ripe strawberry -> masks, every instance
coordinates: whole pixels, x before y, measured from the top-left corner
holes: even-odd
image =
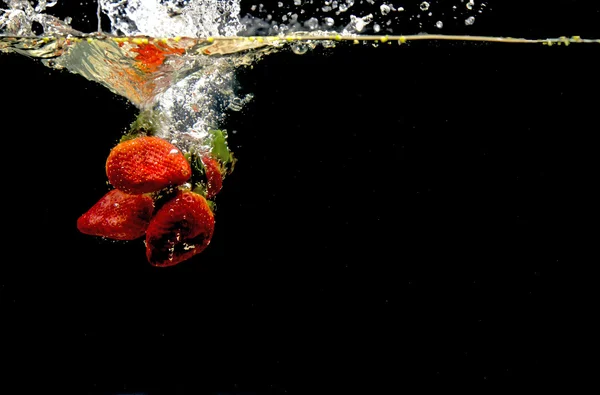
[[[133,240],[143,236],[145,231],[149,224],[154,208],[153,200],[149,196],[143,195],[131,195],[115,189],[107,193],[85,213],[78,219],[77,224],[79,231],[85,234],[120,240]]]
[[[188,259],[204,250],[210,242],[214,229],[214,216],[205,198],[193,192],[180,190],[174,197],[163,205],[152,219],[146,233],[146,255],[148,260],[152,265],[162,267],[171,266]]]
[[[222,188],[223,182],[223,178],[220,165],[216,160],[208,156],[204,156],[201,160],[204,167],[207,182],[206,195],[206,199],[211,199],[215,197]]]
[[[143,136],[121,142],[111,150],[106,163],[106,172],[110,183],[116,188],[131,194],[140,194],[157,191],[166,187],[184,184],[191,177],[191,167],[179,149],[165,140],[152,136]]]

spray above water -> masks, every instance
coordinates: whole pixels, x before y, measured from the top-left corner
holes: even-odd
[[[98,0],[97,31],[83,32],[74,29],[72,18],[58,19],[51,12],[57,1],[2,0],[5,6],[0,9],[0,51],[18,53],[41,60],[47,67],[68,70],[100,84],[133,103],[139,110],[139,115],[128,133],[112,152],[107,163],[107,175],[113,188],[79,220],[78,227],[84,233],[121,240],[146,236],[147,259],[155,266],[170,266],[189,258],[207,248],[212,236],[214,221],[211,202],[220,190],[224,178],[233,169],[234,159],[227,145],[227,133],[221,129],[228,111],[240,111],[253,96],[237,96],[235,74],[240,67],[252,65],[268,54],[285,50],[301,55],[319,46],[399,44],[428,40],[448,40],[558,45],[581,43],[600,43],[599,39],[583,39],[579,37],[537,38],[513,38],[446,34],[479,24],[490,8],[486,1],[468,0],[441,1],[301,0],[274,3],[268,7],[262,4],[243,5],[237,0]],[[101,15],[111,21],[108,31],[101,31]]]
[[[193,37],[220,36],[234,36],[242,29],[239,0],[185,1],[133,0],[125,2],[118,0],[98,0],[102,10],[111,21],[111,33],[117,35],[123,35],[127,36],[140,35],[155,37],[174,37],[178,36]]]

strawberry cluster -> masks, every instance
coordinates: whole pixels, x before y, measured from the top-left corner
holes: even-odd
[[[150,264],[160,267],[171,266],[188,259],[204,250],[210,242],[213,235],[215,222],[211,199],[221,190],[227,163],[232,158],[227,148],[221,131],[215,131],[215,151],[200,156],[193,154],[184,155],[176,146],[159,137],[143,135],[122,141],[111,150],[106,163],[106,173],[110,184],[114,187],[77,220],[78,230],[85,234],[118,240],[134,240],[145,236],[146,256]]]

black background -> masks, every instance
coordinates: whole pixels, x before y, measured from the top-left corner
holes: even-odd
[[[238,72],[239,93],[254,93],[254,99],[240,112],[232,112],[224,125],[238,162],[217,200],[216,231],[209,249],[191,260],[165,270],[146,263],[143,242],[113,243],[77,233],[76,219],[108,190],[104,168],[106,156],[138,113],[134,107],[97,84],[18,55],[0,55],[4,229],[0,287],[2,376],[7,387],[16,382],[22,394],[38,383],[48,390],[87,394],[139,392],[169,394],[345,393],[350,389],[367,393],[396,393],[416,386],[424,391],[433,386],[486,392],[492,389],[543,388],[561,383],[576,385],[595,373],[585,360],[592,347],[587,279],[598,261],[597,252],[585,253],[594,245],[591,194],[598,179],[593,166],[598,125],[599,45],[543,46],[496,44],[421,43],[402,46],[341,46],[333,50],[318,49],[301,56],[283,51]],[[528,2],[496,4],[474,33],[543,38],[561,35],[600,38],[600,6],[564,0],[551,8]]]

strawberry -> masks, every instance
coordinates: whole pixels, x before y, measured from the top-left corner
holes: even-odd
[[[191,177],[191,166],[179,149],[165,140],[154,136],[142,136],[121,142],[111,150],[106,163],[106,172],[110,183],[116,188],[130,194],[140,194],[157,191],[166,187],[184,184]]]
[[[78,219],[77,224],[79,231],[85,234],[120,240],[133,240],[143,236],[145,231],[149,224],[154,208],[153,199],[145,195],[131,195],[115,189],[107,193],[85,213]]]
[[[146,233],[146,255],[149,262],[154,266],[163,267],[171,266],[188,259],[204,250],[210,242],[214,231],[214,216],[205,198],[197,193],[179,190],[173,198],[165,203],[151,220]]]
[[[236,161],[227,144],[227,132],[220,130],[209,130],[209,140],[212,147],[211,151],[201,153],[192,151],[187,154],[187,158],[191,164],[192,172],[191,182],[193,191],[209,199],[213,199],[218,194],[222,188],[224,178],[233,171],[233,168]]]
[[[215,197],[222,188],[223,182],[223,178],[220,165],[216,160],[208,156],[204,156],[201,160],[204,167],[206,179],[207,180],[206,197],[207,199],[211,199]]]

